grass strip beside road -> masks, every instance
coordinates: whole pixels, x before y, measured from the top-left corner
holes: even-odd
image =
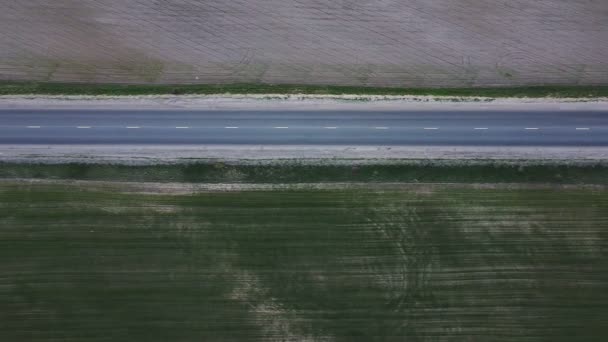
[[[542,183],[565,184],[608,184],[608,164],[600,162],[585,164],[483,161],[407,161],[391,164],[319,164],[290,161],[263,163],[196,162],[185,164],[147,165],[89,164],[79,163],[57,164],[0,163],[0,178],[10,179],[20,178],[145,182],[233,183],[308,183],[331,182],[395,182],[418,183]]]
[[[465,185],[454,187],[420,185],[404,190],[369,187],[356,189],[207,192],[181,195],[147,189],[145,193],[88,188],[84,186],[10,183],[0,183],[0,256],[1,341],[55,341],[59,340],[116,341],[279,341],[397,341],[478,340],[531,341],[607,340],[608,332],[604,318],[608,308],[608,259],[604,250],[608,242],[608,192],[591,189],[479,189]]]
[[[337,86],[305,85],[238,84],[212,85],[199,84],[195,85],[131,85],[109,84],[80,84],[58,83],[24,82],[0,81],[0,95],[109,95],[113,96],[130,95],[202,95],[225,94],[302,94],[325,95],[386,95],[443,96],[456,97],[482,97],[495,98],[510,97],[523,98],[527,97],[542,98],[587,98],[608,97],[608,86],[538,86],[516,87],[462,88],[404,88]]]

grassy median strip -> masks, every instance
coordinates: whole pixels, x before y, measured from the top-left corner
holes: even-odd
[[[537,86],[515,87],[475,88],[395,88],[373,87],[337,86],[305,85],[238,84],[214,85],[131,85],[109,84],[77,84],[1,81],[0,86],[0,95],[155,95],[200,95],[223,94],[303,94],[326,95],[399,95],[470,97],[487,97],[491,98],[510,97],[532,97],[539,98],[548,97],[591,98],[608,96],[608,86]]]
[[[584,188],[546,189],[477,188],[469,186],[416,185],[403,189],[378,189],[375,185],[354,189],[203,192],[184,195],[166,193],[161,183],[141,194],[116,184],[107,189],[72,185],[31,184],[0,182],[0,301],[2,324],[1,341],[86,340],[90,341],[179,340],[224,341],[300,341],[505,340],[514,341],[605,340],[608,336],[604,318],[608,305],[608,259],[605,252],[608,241],[608,192]]]
[[[608,164],[604,162],[575,163],[566,162],[484,161],[452,161],[448,160],[420,161],[405,161],[389,164],[330,163],[306,163],[308,162],[288,161],[263,163],[249,162],[220,162],[208,161],[183,164],[149,165],[92,164],[78,163],[56,164],[0,163],[0,178],[23,178],[146,182],[234,183],[286,183],[373,182],[442,183],[542,183],[565,184],[608,184]]]

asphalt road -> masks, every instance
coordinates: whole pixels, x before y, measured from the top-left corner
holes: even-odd
[[[243,144],[266,145],[336,145],[453,146],[608,146],[608,109],[604,111],[515,112],[501,111],[436,111],[371,112],[353,111],[191,111],[175,110],[171,111],[103,110],[0,110],[0,144],[75,144],[184,145]]]

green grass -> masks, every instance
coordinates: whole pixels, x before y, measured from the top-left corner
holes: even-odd
[[[187,195],[135,193],[119,185],[106,188],[0,183],[0,341],[440,341],[605,341],[608,337],[605,321],[608,310],[608,192],[589,189],[476,189],[465,185],[454,187],[420,185],[381,191],[371,186],[355,190],[210,192]]]
[[[585,164],[487,161],[436,161],[405,161],[393,164],[343,165],[334,163],[314,164],[295,161],[268,163],[252,163],[199,162],[188,164],[156,165],[141,165],[137,166],[97,164],[28,164],[0,163],[0,178],[29,178],[52,179],[131,181],[165,182],[226,183],[306,183],[329,182],[428,182],[473,183],[505,183],[516,182],[523,183],[588,184],[608,184],[608,164],[600,162]]]
[[[42,95],[150,95],[207,94],[317,94],[340,95],[344,94],[367,95],[415,95],[492,97],[568,97],[583,98],[608,96],[608,86],[539,86],[517,87],[472,88],[399,88],[301,85],[242,84],[210,85],[129,85],[107,84],[77,84],[55,83],[0,81],[0,95],[27,95],[31,94]]]

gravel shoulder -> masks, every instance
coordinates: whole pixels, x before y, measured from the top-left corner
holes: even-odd
[[[423,146],[409,147],[381,146],[320,146],[316,145],[288,146],[238,145],[212,145],[202,146],[174,145],[170,146],[90,145],[5,145],[0,153],[0,161],[6,162],[29,163],[104,163],[138,165],[145,165],[163,163],[186,163],[213,160],[231,161],[248,160],[291,160],[332,161],[359,162],[362,158],[382,162],[405,159],[490,160],[545,160],[577,162],[608,160],[608,149],[600,147],[567,148],[557,147],[495,147],[441,146],[427,147]]]
[[[231,95],[187,95],[169,96],[165,95],[123,96],[67,96],[14,95],[0,96],[0,109],[33,109],[48,108],[65,109],[83,108],[92,109],[96,108],[111,109],[166,109],[237,110],[442,110],[515,110],[519,109],[532,110],[602,110],[608,107],[608,98],[603,97],[595,98],[505,98],[471,97],[366,95],[321,95],[245,94],[235,94]]]

